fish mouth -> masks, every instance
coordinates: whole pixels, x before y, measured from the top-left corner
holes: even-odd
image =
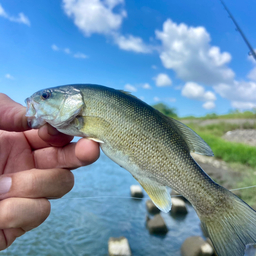
[[[27,98],[25,101],[26,105],[26,109],[27,109],[26,113],[27,121],[28,126],[33,129],[37,129],[39,128],[46,123],[42,118],[38,117],[37,112],[35,107],[35,103],[30,99],[32,98]]]

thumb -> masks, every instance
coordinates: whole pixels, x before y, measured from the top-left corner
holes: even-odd
[[[8,131],[23,131],[31,129],[29,128],[27,123],[27,119],[25,116],[26,112],[26,108],[23,106],[17,103],[11,99],[6,95],[2,93],[0,93],[0,129]]]

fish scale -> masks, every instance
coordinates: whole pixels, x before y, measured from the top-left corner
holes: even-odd
[[[188,199],[195,209],[219,256],[243,256],[247,245],[256,242],[256,212],[243,201],[230,192],[213,181],[192,158],[190,152],[211,156],[213,155],[209,146],[192,130],[178,121],[167,117],[145,103],[126,92],[116,90],[107,87],[96,85],[66,85],[38,91],[26,100],[28,122],[32,128],[38,128],[47,122],[61,132],[74,136],[81,136],[99,142],[103,151],[108,157],[127,170],[134,176],[142,186],[159,209],[167,213],[171,208],[171,198],[166,186],[171,187]]]

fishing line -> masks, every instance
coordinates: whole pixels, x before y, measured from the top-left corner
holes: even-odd
[[[127,199],[140,200],[151,199],[148,197],[139,198],[133,197],[126,197],[111,195],[107,196],[87,196],[81,197],[61,198],[64,199],[100,199],[105,198],[122,199]],[[230,191],[235,191],[247,189],[254,188],[256,187],[256,185],[252,185],[252,186],[243,187],[234,189],[230,189]],[[182,195],[172,195],[172,197],[182,197]]]

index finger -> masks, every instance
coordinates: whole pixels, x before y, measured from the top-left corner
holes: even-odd
[[[27,119],[25,116],[26,112],[26,108],[18,103],[17,103],[11,99],[6,95],[2,93],[0,93],[0,129],[8,131],[18,131],[16,132],[28,130],[30,129],[27,123]]]

